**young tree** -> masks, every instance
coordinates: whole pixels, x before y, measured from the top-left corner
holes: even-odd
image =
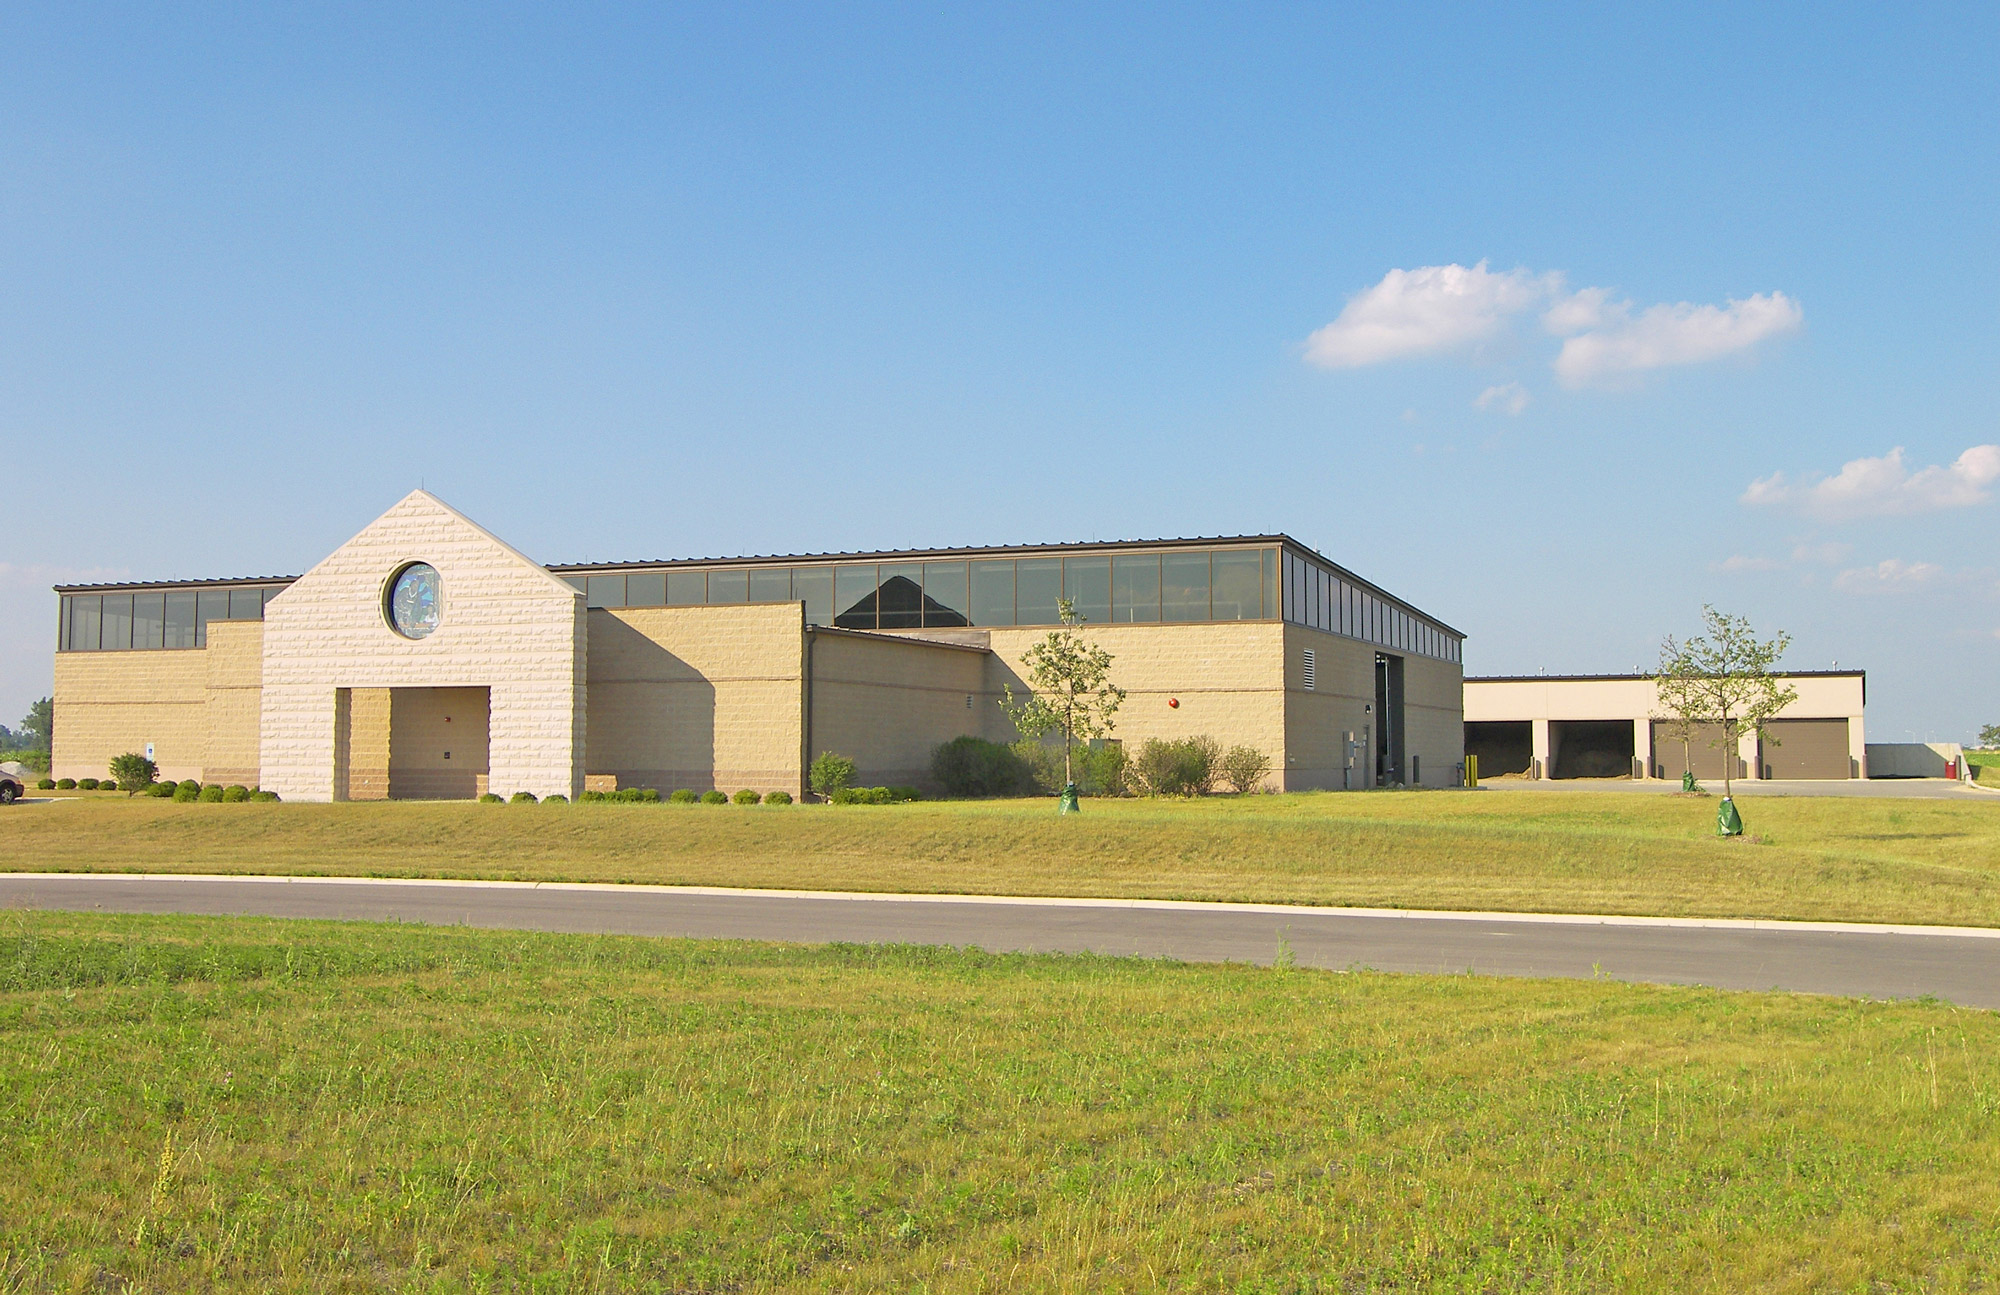
[[[1084,637],[1078,630],[1084,622],[1070,599],[1061,599],[1058,605],[1062,625],[1024,653],[1032,693],[1018,702],[1009,685],[1000,704],[1024,736],[1034,738],[1057,732],[1063,736],[1065,787],[1074,783],[1073,750],[1075,743],[1101,737],[1114,728],[1113,717],[1127,694],[1106,681],[1113,656]]]
[[[157,765],[153,760],[138,752],[129,752],[113,758],[109,764],[109,771],[119,786],[130,794],[151,785],[157,778]]]
[[[1797,699],[1796,690],[1778,679],[1771,671],[1790,643],[1790,635],[1781,631],[1769,641],[1758,640],[1747,618],[1734,617],[1704,605],[1704,633],[1681,644],[1696,714],[1719,727],[1720,732],[1711,744],[1720,747],[1724,756],[1725,797],[1731,797],[1731,778],[1741,737],[1764,735],[1769,722]]]
[[[1657,670],[1652,677],[1657,697],[1655,715],[1664,720],[1667,733],[1683,745],[1683,788],[1689,791],[1697,790],[1691,758],[1691,745],[1705,716],[1700,709],[1701,702],[1685,645],[1669,634],[1662,642]]]
[[[851,785],[858,771],[855,761],[832,751],[824,751],[809,765],[808,780],[812,791],[830,803],[836,792]]]

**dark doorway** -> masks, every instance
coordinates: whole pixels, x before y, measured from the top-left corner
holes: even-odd
[[[1550,776],[1557,779],[1596,778],[1632,778],[1634,771],[1634,726],[1631,720],[1603,721],[1551,721],[1551,745],[1554,749],[1553,767]]]
[[[1477,757],[1479,774],[1481,778],[1525,774],[1529,770],[1533,751],[1532,721],[1506,721],[1466,722],[1465,727],[1465,747],[1467,755]]]
[[[1404,662],[1401,657],[1378,653],[1376,657],[1376,749],[1375,754],[1376,786],[1404,783],[1406,763],[1404,713]]]

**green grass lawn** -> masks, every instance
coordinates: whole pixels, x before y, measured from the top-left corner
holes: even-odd
[[[1965,754],[1967,762],[1972,767],[1975,780],[1985,785],[2000,785],[2000,750],[1967,750]]]
[[[115,797],[0,810],[0,862],[17,869],[256,872],[612,881],[858,890],[1212,899],[1358,905],[2000,925],[2000,801],[1758,797],[1741,805],[1755,842],[1714,838],[1715,800],[1640,794],[1484,791],[1337,793],[1173,801],[1087,801],[1082,815],[1058,818],[1051,802],[942,802],[883,807],[789,807],[399,803],[322,805],[188,804]]]
[[[901,949],[807,948],[235,919],[9,914],[0,929],[0,1291],[657,1290],[1797,1291],[1990,1290],[2000,1271],[2000,1015],[1944,1007],[1588,982],[1499,981]]]

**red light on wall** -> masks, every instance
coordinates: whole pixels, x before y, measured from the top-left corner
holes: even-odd
[[[1169,698],[1167,703],[1170,708],[1178,708],[1180,704],[1177,698]]]

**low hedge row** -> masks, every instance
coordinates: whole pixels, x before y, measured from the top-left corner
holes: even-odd
[[[654,788],[627,788],[609,792],[586,790],[578,798],[579,803],[672,804],[727,804],[732,802],[743,805],[790,805],[794,797],[782,790],[764,793],[749,789],[740,790],[732,796],[719,790],[698,793],[689,789],[677,790],[664,797]],[[521,804],[546,803],[567,803],[568,797],[558,794],[540,798],[523,790],[505,798],[490,792],[478,796],[478,802],[488,804],[510,803]]]

